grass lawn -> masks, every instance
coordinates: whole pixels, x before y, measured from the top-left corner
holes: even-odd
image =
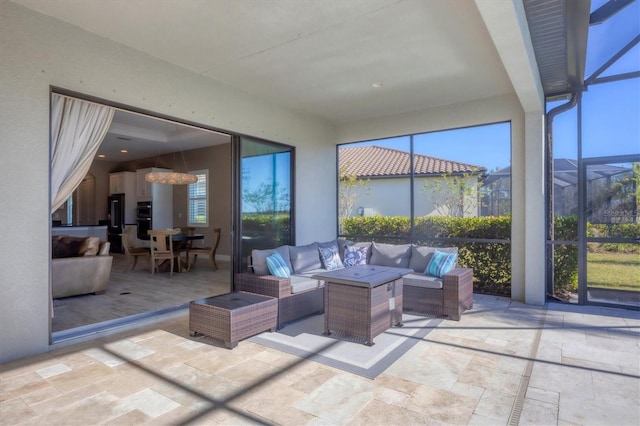
[[[595,287],[614,288],[624,290],[633,290],[640,291],[640,255],[636,253],[588,253],[587,258],[587,276],[588,286]]]

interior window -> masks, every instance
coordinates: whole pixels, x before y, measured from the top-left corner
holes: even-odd
[[[204,227],[208,226],[208,219],[209,215],[208,208],[208,189],[209,175],[208,170],[200,170],[190,172],[198,177],[198,181],[194,184],[190,184],[188,188],[188,226],[199,226]]]

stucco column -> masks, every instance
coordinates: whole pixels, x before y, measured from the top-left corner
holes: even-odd
[[[524,278],[525,286],[524,301],[528,304],[541,305],[545,303],[546,276],[545,269],[545,196],[544,173],[544,115],[542,111],[525,113],[525,123],[524,134],[525,138],[524,157],[524,191]]]

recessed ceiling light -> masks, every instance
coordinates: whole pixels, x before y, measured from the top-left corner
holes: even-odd
[[[123,153],[128,153],[128,150],[125,149],[121,149],[120,152]]]
[[[106,158],[106,155],[104,154],[98,154],[98,158]]]
[[[384,82],[375,82],[370,85],[374,88],[382,88],[384,84],[382,83]]]

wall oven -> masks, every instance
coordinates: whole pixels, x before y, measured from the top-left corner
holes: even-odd
[[[150,218],[138,218],[137,221],[137,238],[141,240],[147,240],[150,238],[147,232],[147,231],[152,229],[152,219]]]
[[[151,218],[152,216],[152,207],[151,202],[139,202],[137,203],[136,214],[138,219],[143,218]]]
[[[148,230],[152,229],[152,207],[151,202],[138,202],[136,210],[137,219],[137,235],[138,239],[145,240],[149,240]]]

